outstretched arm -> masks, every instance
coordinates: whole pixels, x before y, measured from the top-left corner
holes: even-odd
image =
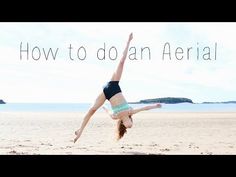
[[[162,107],[161,104],[157,103],[157,104],[145,106],[140,108],[132,109],[125,111],[123,111],[115,115],[110,113],[109,112],[107,108],[104,108],[104,109],[109,115],[112,119],[120,119],[124,117],[125,116],[131,116],[138,113],[138,112],[145,111],[153,109],[160,108]]]
[[[129,47],[130,43],[133,38],[133,34],[131,33],[129,36],[129,38],[126,45],[125,49],[123,53],[123,55],[118,65],[118,66],[111,79],[111,81],[120,81],[122,74],[125,61],[127,57]]]
[[[157,108],[161,108],[161,104],[158,103],[154,105],[150,105],[135,109],[131,110],[131,113],[132,115],[137,113],[143,111],[149,110]]]

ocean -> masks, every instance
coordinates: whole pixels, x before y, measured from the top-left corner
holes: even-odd
[[[0,112],[86,112],[92,105],[93,104],[85,103],[8,103],[6,104],[0,104]],[[184,103],[180,103],[178,104],[162,104],[162,108],[160,109],[149,110],[149,112],[236,112],[236,104],[230,104],[232,103],[226,104],[198,104]],[[130,104],[130,106],[134,108],[141,107],[146,105],[148,104]],[[104,105],[109,109],[111,109],[111,108],[108,102]],[[103,112],[103,109],[99,108],[98,112]]]

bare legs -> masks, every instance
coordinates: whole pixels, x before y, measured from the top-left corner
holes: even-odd
[[[93,115],[104,103],[106,99],[104,93],[102,92],[97,98],[94,104],[89,110],[85,116],[81,125],[80,129],[78,129],[75,133],[76,136],[74,140],[74,143],[78,140],[87,124],[90,119]],[[125,61],[127,56],[128,51],[130,42],[132,40],[133,36],[132,32],[129,36],[129,38],[125,49],[123,53],[123,55],[116,70],[113,75],[111,79],[111,81],[119,81],[121,78]]]
[[[102,92],[97,98],[94,104],[89,110],[85,116],[84,118],[81,126],[80,129],[79,129],[75,132],[76,138],[74,139],[74,143],[76,142],[81,135],[83,131],[89,120],[93,115],[104,103],[106,99],[104,93]]]

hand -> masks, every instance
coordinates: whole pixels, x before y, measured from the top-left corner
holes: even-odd
[[[129,43],[133,38],[133,33],[130,33],[129,37],[129,41],[128,39]]]
[[[104,108],[102,109],[108,113],[109,113],[109,111],[105,106],[101,107]]]
[[[156,108],[161,108],[162,106],[162,105],[158,103],[154,106],[156,106]]]
[[[74,143],[78,140],[82,133],[82,130],[80,129],[75,132],[76,138],[74,139]]]
[[[111,117],[113,120],[116,120],[120,118],[116,115],[112,114]]]

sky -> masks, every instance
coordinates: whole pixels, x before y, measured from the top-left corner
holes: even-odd
[[[103,85],[108,81],[116,68],[121,57],[129,35],[133,31],[133,37],[120,84],[123,93],[128,101],[137,101],[144,99],[166,97],[184,97],[189,98],[198,103],[205,101],[225,101],[236,100],[236,56],[235,52],[236,30],[236,23],[176,23],[172,22],[140,23],[107,23],[80,22],[76,23],[65,22],[61,23],[52,22],[42,23],[15,23],[0,23],[0,99],[10,103],[79,103],[84,102],[89,103],[93,102],[102,90]],[[105,59],[99,61],[98,57],[102,58],[105,44]],[[28,44],[28,55],[26,50]],[[51,56],[53,52],[55,59]],[[48,52],[50,48],[52,53]],[[171,60],[169,56],[170,49]]]

